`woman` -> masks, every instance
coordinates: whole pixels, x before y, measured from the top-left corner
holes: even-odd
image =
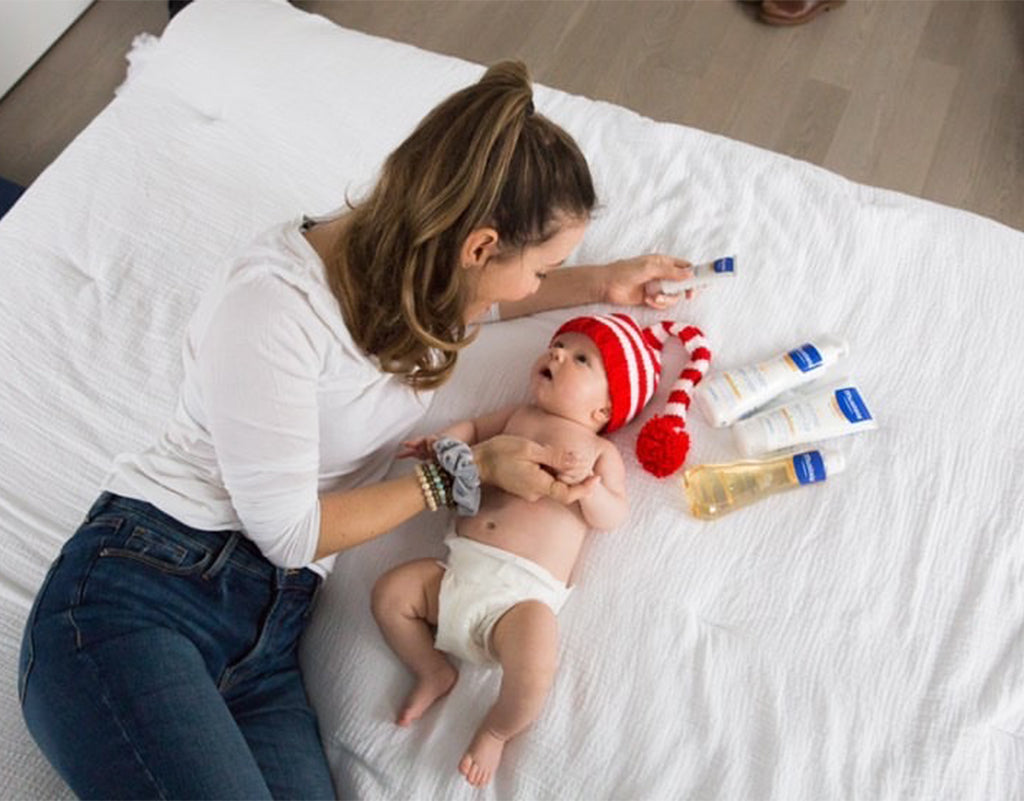
[[[118,457],[95,506],[52,566],[29,617],[22,648],[19,687],[27,725],[45,754],[80,797],[332,797],[331,779],[299,671],[296,648],[316,590],[338,552],[379,536],[428,508],[448,505],[487,482],[531,500],[544,494],[571,504],[581,491],[551,477],[570,466],[560,455],[518,437],[498,436],[400,479],[381,480],[394,454],[427,407],[431,391],[449,378],[459,351],[473,341],[471,322],[490,313],[507,317],[590,301],[668,306],[670,298],[644,299],[647,280],[685,277],[688,263],[659,256],[556,272],[582,238],[596,199],[586,161],[569,135],[533,110],[531,84],[522,64],[504,62],[436,107],[386,162],[371,196],[334,219],[293,221],[261,236],[205,293],[187,331],[182,389],[175,414],[160,440],[145,452]]]

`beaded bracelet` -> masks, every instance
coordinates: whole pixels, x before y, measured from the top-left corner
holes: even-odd
[[[415,470],[422,495],[429,511],[434,512],[438,510],[437,502],[431,489],[429,480],[426,476],[423,462],[415,466]]]
[[[452,479],[440,466],[436,461],[418,463],[415,468],[418,480],[427,508],[431,511],[437,511],[443,508],[453,508],[455,504],[452,488]]]
[[[452,486],[450,477],[443,471],[436,461],[425,462],[423,468],[438,508],[454,507],[454,501],[452,495]]]

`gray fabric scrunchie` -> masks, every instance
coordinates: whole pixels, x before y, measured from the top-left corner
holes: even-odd
[[[439,464],[452,478],[452,493],[458,515],[463,516],[473,516],[478,513],[481,499],[481,488],[479,471],[473,459],[471,448],[465,443],[451,437],[443,437],[434,443],[433,449]]]

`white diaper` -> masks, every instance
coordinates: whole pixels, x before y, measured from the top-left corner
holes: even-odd
[[[438,623],[435,645],[437,649],[478,664],[487,664],[497,661],[491,649],[491,632],[498,620],[516,604],[528,600],[537,600],[549,606],[557,615],[572,590],[539,564],[492,546],[452,534],[445,541],[450,551],[440,589]]]

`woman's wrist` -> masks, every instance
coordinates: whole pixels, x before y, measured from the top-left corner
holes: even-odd
[[[489,483],[490,475],[490,468],[486,458],[486,443],[479,443],[471,446],[474,462],[476,463],[480,477],[481,484],[485,484]]]
[[[424,465],[425,471],[436,475],[441,486],[438,507],[442,504],[456,509],[460,516],[473,516],[478,512],[481,499],[481,475],[471,447],[458,439],[446,436],[438,439],[433,445],[435,461]]]
[[[611,269],[609,264],[602,265],[590,265],[573,269],[582,269],[587,271],[585,276],[587,279],[583,287],[584,291],[583,296],[587,298],[586,303],[594,304],[605,303],[608,299],[608,280]]]
[[[445,472],[437,461],[432,460],[419,463],[415,470],[426,507],[432,512],[445,508],[452,508],[456,505],[453,490],[453,482],[450,476]]]
[[[554,277],[565,281],[566,286],[563,290],[567,306],[574,306],[601,303],[606,301],[609,271],[609,265],[589,264],[563,268],[551,274],[548,280]]]

